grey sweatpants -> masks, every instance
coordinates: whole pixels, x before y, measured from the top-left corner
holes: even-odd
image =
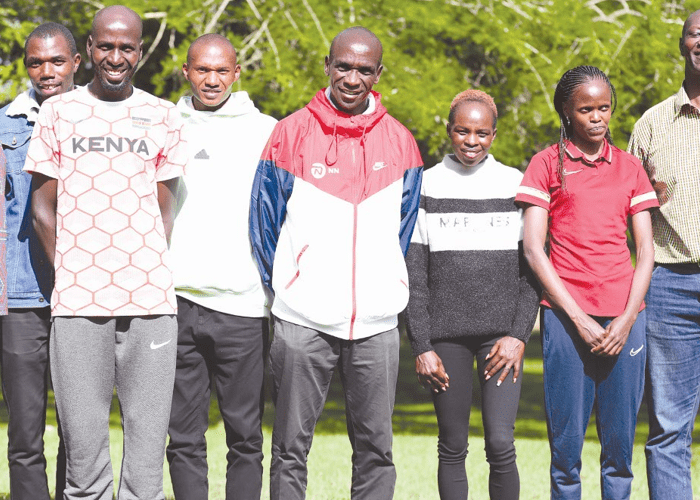
[[[352,450],[352,468],[351,499],[356,500],[389,500],[393,498],[396,476],[392,452],[392,417],[398,373],[400,340],[397,328],[370,337],[357,340],[344,340],[274,317],[274,337],[270,352],[270,369],[273,381],[273,399],[276,409],[272,440],[270,475],[270,500],[303,500],[306,494],[307,476],[307,458],[311,447],[314,431],[324,406],[334,371],[338,368],[345,395],[347,428]]]
[[[60,418],[67,455],[67,476],[64,499],[112,500],[113,496],[113,477],[109,449],[110,406],[115,385],[120,405],[123,430],[123,456],[120,481],[116,496],[118,500],[164,500],[163,485],[163,461],[172,397],[177,345],[177,327],[175,315],[140,317],[54,317],[50,342],[50,363],[56,403]]]

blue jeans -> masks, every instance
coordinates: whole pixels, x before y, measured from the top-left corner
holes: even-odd
[[[621,353],[615,357],[602,357],[590,353],[590,348],[583,342],[569,318],[561,311],[543,308],[542,329],[545,399],[545,407],[551,452],[551,499],[581,499],[581,452],[590,415],[595,406],[597,430],[601,445],[601,499],[606,500],[630,498],[633,474],[631,466],[637,414],[643,397],[645,358],[645,311],[640,312]],[[605,328],[613,318],[593,318]]]
[[[700,396],[700,267],[656,266],[646,299],[648,315],[647,331],[648,351],[647,382],[647,394],[650,430],[646,448],[648,485],[651,499],[693,500],[690,471],[692,431]]]

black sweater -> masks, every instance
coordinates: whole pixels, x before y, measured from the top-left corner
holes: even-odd
[[[527,342],[531,333],[538,309],[539,289],[535,278],[524,260],[522,248],[522,214],[513,201],[523,173],[499,163],[491,156],[475,167],[466,167],[447,155],[442,162],[424,173],[419,214],[406,259],[409,275],[410,296],[405,318],[415,356],[432,349],[432,340],[496,335],[511,336]]]

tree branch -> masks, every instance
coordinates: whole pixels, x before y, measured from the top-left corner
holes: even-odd
[[[155,50],[157,46],[160,42],[162,38],[166,28],[167,24],[167,13],[152,13],[152,16],[148,17],[147,18],[148,14],[144,15],[147,19],[154,19],[160,17],[161,19],[159,29],[154,40],[151,44],[147,52],[144,56],[139,63],[138,68],[140,69],[148,60]]]
[[[209,33],[213,30],[217,23],[220,17],[230,2],[230,0],[222,0],[222,1],[214,15],[206,26],[203,34]]]
[[[301,0],[312,18],[317,29],[323,41],[327,48],[330,48],[330,44],[327,38],[324,33],[320,22],[318,18],[313,10],[309,4],[307,0]]]

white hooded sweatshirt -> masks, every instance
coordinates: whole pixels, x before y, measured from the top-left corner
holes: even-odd
[[[262,317],[268,314],[268,300],[255,262],[251,254],[248,225],[251,188],[259,159],[277,120],[260,112],[244,90],[232,94],[224,106],[215,111],[196,111],[192,105],[192,97],[182,97],[177,105],[185,121],[185,131],[190,150],[185,179],[187,198],[175,222],[170,249],[176,294],[200,305],[224,313],[248,317]]]

